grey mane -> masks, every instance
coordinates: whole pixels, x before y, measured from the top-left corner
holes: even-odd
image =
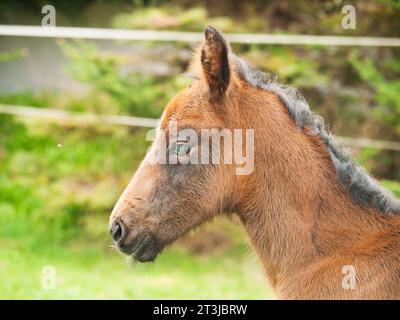
[[[251,86],[264,89],[274,93],[280,98],[295,122],[297,127],[303,129],[306,127],[311,129],[311,134],[320,137],[325,143],[328,149],[333,162],[338,180],[349,193],[353,200],[355,201],[377,209],[385,214],[396,213],[400,213],[400,201],[395,198],[389,191],[384,188],[360,166],[353,161],[351,159],[346,152],[338,147],[332,134],[325,129],[323,118],[311,111],[309,106],[302,95],[297,89],[279,84],[274,77],[261,71],[256,69],[246,61],[234,55],[235,65],[239,76]]]

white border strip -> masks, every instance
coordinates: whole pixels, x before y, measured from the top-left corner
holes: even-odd
[[[27,106],[20,106],[0,104],[0,113],[8,114],[25,117],[33,117],[56,122],[62,125],[78,125],[105,124],[131,126],[153,128],[157,127],[159,123],[159,119],[132,117],[133,116],[110,115],[105,115],[89,113],[72,112],[56,109],[39,108]],[[400,151],[400,142],[376,140],[361,138],[337,137],[338,141],[342,144],[347,146],[360,148],[365,147],[389,150]]]
[[[113,29],[101,28],[58,27],[25,26],[15,25],[0,25],[0,35],[5,36],[38,37],[61,38],[90,39],[113,40],[121,40],[175,42],[198,42],[202,41],[204,37],[201,32],[160,31],[148,30]],[[234,33],[225,35],[231,43],[243,43],[301,45],[345,46],[369,46],[400,47],[400,38],[370,37],[332,36],[306,35],[261,34],[245,34]]]

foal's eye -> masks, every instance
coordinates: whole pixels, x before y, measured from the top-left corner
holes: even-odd
[[[188,155],[190,151],[190,146],[188,144],[178,143],[175,147],[175,153],[179,155]]]

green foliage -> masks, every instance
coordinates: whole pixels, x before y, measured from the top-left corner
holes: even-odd
[[[121,72],[124,63],[122,58],[115,55],[100,53],[95,46],[83,41],[78,41],[75,46],[66,42],[59,42],[70,61],[67,70],[70,75],[76,80],[87,83],[97,92],[105,93],[111,97],[119,106],[122,112],[138,116],[151,117],[158,117],[161,113],[166,103],[178,89],[177,82],[172,76],[168,78],[158,78],[135,73],[125,73]]]
[[[400,2],[397,0],[378,0],[378,2],[384,4],[388,4],[393,7],[397,9],[400,9]]]
[[[359,59],[361,58],[355,54],[352,54],[350,61],[358,73],[362,80],[367,81],[370,86],[375,90],[375,95],[374,100],[380,106],[374,110],[374,114],[380,119],[392,126],[400,133],[400,64],[400,60],[392,59],[386,61],[383,67],[386,72],[384,73],[392,76],[391,78],[383,76],[383,73],[379,72],[375,65],[374,61],[370,58]]]
[[[104,212],[109,213],[126,181],[118,177],[132,174],[134,165],[138,163],[143,156],[148,145],[144,138],[145,131],[136,131],[132,137],[126,128],[103,128],[99,131],[85,130],[67,130],[51,124],[47,127],[31,121],[26,125],[6,115],[0,115],[0,164],[2,169],[0,175],[0,237],[22,239],[32,244],[49,240],[55,243],[76,237],[85,233],[81,218],[91,212]]]
[[[4,52],[0,52],[0,63],[2,63],[6,62],[23,58],[27,57],[29,55],[29,51],[26,49],[16,49],[7,51]]]
[[[202,7],[195,7],[184,10],[182,8],[175,6],[167,6],[163,7],[137,8],[136,7],[132,13],[124,13],[116,16],[113,20],[114,27],[121,28],[150,29],[176,30],[199,31],[203,30],[207,23],[217,28],[226,32],[232,30],[234,26],[234,22],[230,18],[221,16],[217,17],[209,17],[206,9]]]
[[[369,148],[363,148],[357,156],[357,161],[364,167],[368,170],[372,170],[373,166],[373,164],[371,164],[371,161],[381,154],[379,149]]]
[[[387,180],[383,180],[382,183],[383,185],[393,192],[393,193],[396,197],[400,198],[400,183],[395,181]]]
[[[26,92],[10,93],[0,95],[0,102],[5,104],[16,105],[27,106],[31,106],[40,108],[49,107],[55,107],[51,104],[55,102],[55,95],[49,92],[40,91],[38,92],[24,91]]]
[[[291,48],[279,46],[260,46],[254,45],[244,53],[245,57],[258,67],[263,69],[271,73],[279,75],[280,82],[291,83],[293,86],[302,88],[309,87],[321,87],[326,86],[329,82],[329,75],[323,73],[319,71],[320,62],[315,57],[315,55],[309,54],[311,50],[304,50],[308,55],[304,54],[300,60],[299,58],[299,54]]]

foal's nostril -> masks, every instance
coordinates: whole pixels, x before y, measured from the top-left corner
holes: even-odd
[[[113,239],[115,242],[119,242],[123,236],[124,232],[123,225],[119,222],[118,221],[114,223],[114,225],[111,230],[111,235]]]

